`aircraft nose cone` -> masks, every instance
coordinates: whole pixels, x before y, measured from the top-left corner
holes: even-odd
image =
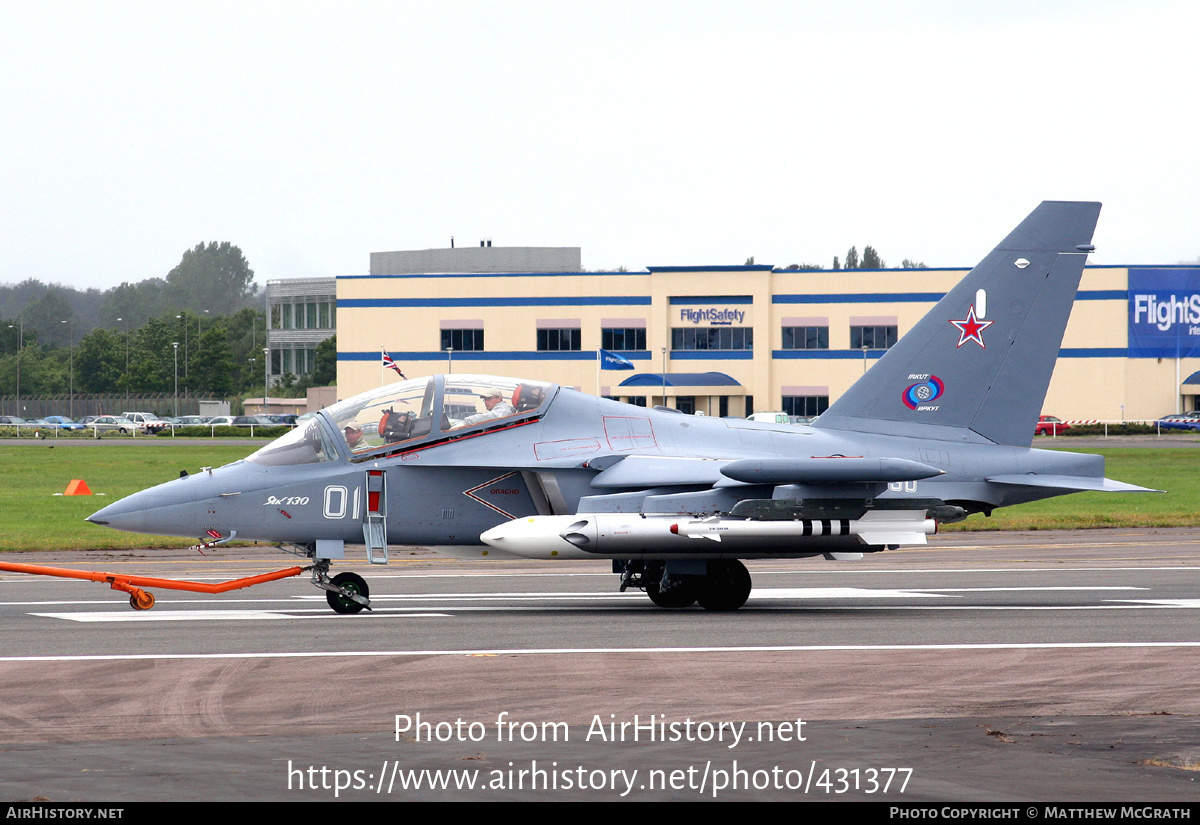
[[[87,517],[86,521],[123,531],[161,535],[194,536],[194,504],[178,497],[165,495],[154,488],[134,494],[111,504]]]
[[[128,530],[133,529],[134,515],[139,511],[145,509],[140,507],[131,507],[131,501],[139,496],[134,495],[108,505],[87,517],[86,521],[96,524],[110,527],[121,530]]]

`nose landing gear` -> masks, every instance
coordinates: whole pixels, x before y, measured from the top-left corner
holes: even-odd
[[[318,561],[312,568],[312,581],[314,585],[326,591],[327,604],[338,614],[356,614],[364,609],[371,610],[368,585],[362,577],[352,572],[342,572],[331,578],[328,576],[329,562],[326,558]]]

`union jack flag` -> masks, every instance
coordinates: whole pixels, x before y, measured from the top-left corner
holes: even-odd
[[[407,380],[405,375],[393,359],[384,348],[381,348],[382,352],[382,368],[394,370],[401,378]]]

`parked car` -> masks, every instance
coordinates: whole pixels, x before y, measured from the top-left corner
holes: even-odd
[[[147,432],[152,434],[171,427],[170,422],[163,419],[152,413],[146,412],[122,412],[122,416],[138,424],[140,428]]]
[[[266,418],[261,416],[219,416],[209,420],[205,425],[210,427],[225,426],[248,427],[270,427],[278,425]]]
[[[73,430],[81,430],[85,429],[85,424],[74,421],[70,417],[55,415],[45,417],[45,421],[57,425],[60,429]]]
[[[1041,415],[1035,429],[1035,435],[1056,435],[1061,433],[1070,429],[1070,426],[1056,417],[1047,415]]]
[[[786,424],[791,423],[790,415],[783,412],[765,411],[754,413],[747,417],[748,421]]]
[[[239,416],[235,417],[234,426],[274,427],[279,425],[268,417],[264,415],[254,415],[252,416]]]
[[[87,427],[97,433],[112,431],[116,431],[122,434],[132,433],[142,428],[139,424],[125,417],[107,415],[94,418]]]
[[[13,425],[26,426],[29,422],[25,419],[18,416],[0,416],[0,425]]]
[[[1196,431],[1200,431],[1200,412],[1188,412],[1190,413],[1176,414],[1165,416],[1157,420],[1156,424],[1161,429],[1174,429]]]

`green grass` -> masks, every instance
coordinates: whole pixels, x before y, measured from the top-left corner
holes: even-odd
[[[182,469],[194,472],[204,465],[219,466],[244,457],[259,446],[181,443],[73,445],[48,442],[35,445],[0,445],[5,484],[0,501],[0,551],[29,550],[113,549],[188,546],[188,540],[125,533],[85,522],[86,516],[128,494],[177,477]],[[976,515],[959,524],[944,526],[942,530],[1025,530],[1112,527],[1179,527],[1200,525],[1200,449],[1120,448],[1088,451],[1106,455],[1108,477],[1169,492],[1162,494],[1117,494],[1083,493],[997,510],[991,519]],[[73,478],[83,478],[97,496],[59,496]]]
[[[29,550],[112,549],[144,547],[180,547],[195,543],[184,539],[130,534],[86,522],[85,518],[102,507],[132,493],[177,477],[182,469],[195,472],[202,466],[219,466],[245,457],[262,444],[229,445],[184,443],[138,445],[127,443],[99,444],[54,444],[53,440],[34,445],[0,445],[0,462],[4,475],[4,488],[0,500],[0,551]],[[70,481],[77,478],[85,480],[94,494],[90,496],[61,496]]]
[[[996,510],[991,518],[975,515],[960,523],[942,527],[942,531],[965,530],[1022,530],[1077,529],[1111,527],[1200,527],[1200,450],[1185,448],[1115,448],[1105,449],[1072,450],[1106,456],[1106,477],[1167,492],[1161,493],[1079,493]]]

